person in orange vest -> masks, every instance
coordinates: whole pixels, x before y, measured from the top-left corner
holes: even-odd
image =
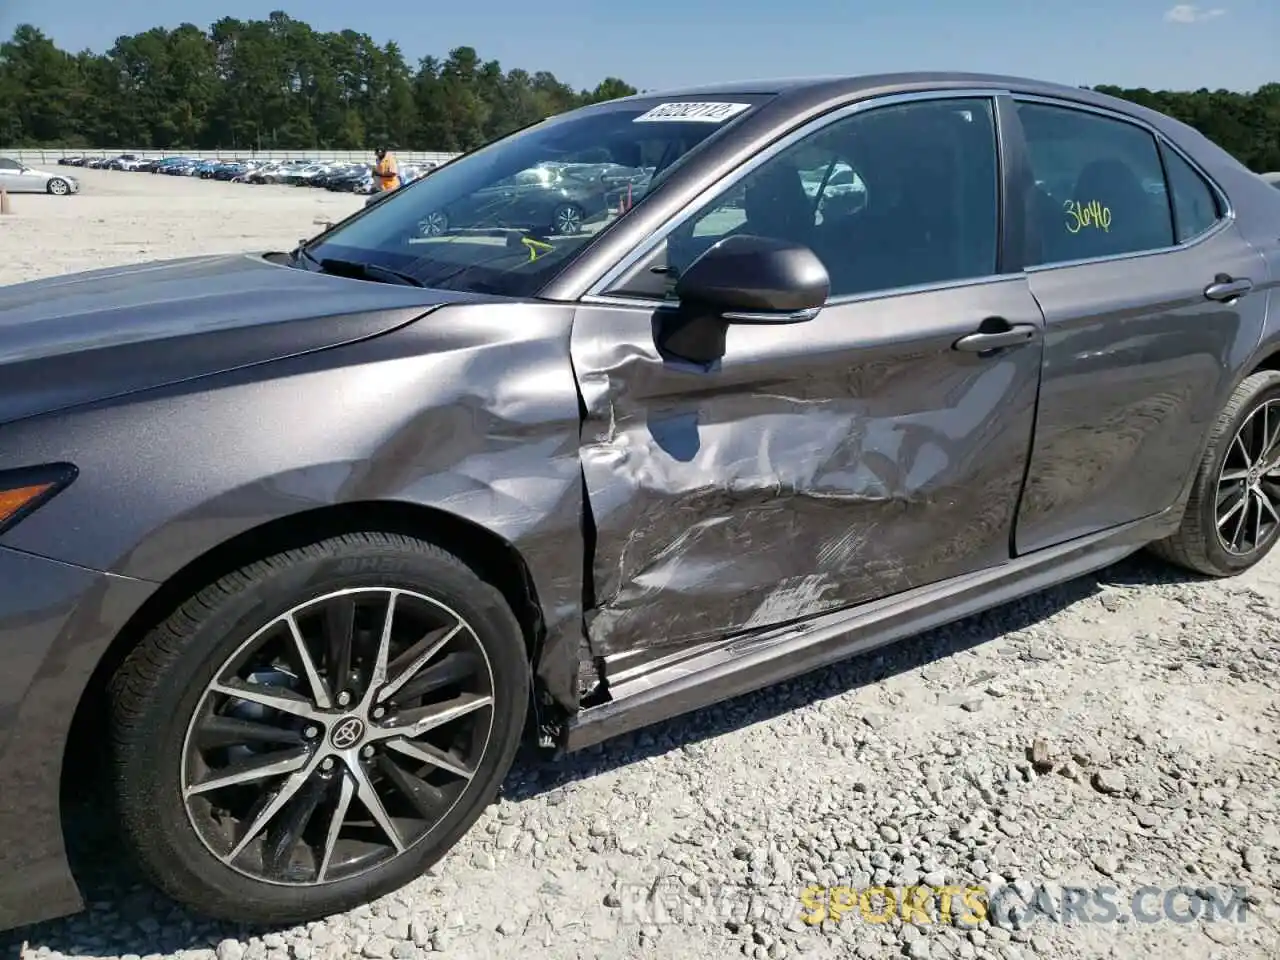
[[[374,177],[379,192],[385,192],[397,189],[401,185],[397,162],[394,157],[388,154],[385,148],[380,146],[376,151],[376,161],[374,169]]]

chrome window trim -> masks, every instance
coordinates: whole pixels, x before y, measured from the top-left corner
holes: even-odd
[[[1024,271],[1028,274],[1088,265],[1129,261],[1193,248],[1225,231],[1235,221],[1236,211],[1228,195],[1215,180],[1164,133],[1146,121],[1111,109],[1046,95],[1013,93],[1012,98],[1015,103],[1026,102],[1096,115],[1102,118],[1129,124],[1149,134],[1157,143],[1171,150],[1187,163],[1203,178],[1217,198],[1222,214],[1210,228],[1184,241],[1169,246],[1134,252],[1027,266]],[[1171,188],[1162,164],[1162,175],[1165,179],[1166,191]]]
[[[840,107],[814,119],[776,140],[738,168],[709,185],[592,283],[579,301],[584,302],[635,305],[642,302],[651,309],[657,304],[673,305],[675,301],[609,296],[606,292],[624,273],[649,254],[677,228],[702,211],[706,204],[744,179],[754,171],[790,147],[829,126],[854,115],[875,109],[913,102],[948,99],[982,99],[990,101],[994,115],[997,98],[1012,96],[1008,90],[995,88],[964,88],[931,90],[871,97]],[[898,288],[897,291],[876,291],[875,297],[918,288]],[[987,282],[991,277],[960,281],[964,284]],[[842,297],[829,300],[827,305],[834,305],[847,299]],[[849,297],[866,299],[867,295],[858,294]],[[956,282],[943,282],[940,286],[953,286]],[[920,288],[931,288],[940,285],[930,284]],[[998,119],[993,119],[999,135]]]
[[[987,276],[882,289],[853,294],[848,294],[828,299],[821,309],[871,302],[894,297],[951,290],[991,284],[1026,280],[1025,274],[1021,271],[1002,274],[992,274]],[[582,297],[580,303],[588,305],[641,308],[651,312],[662,307],[670,309],[678,306],[678,301],[650,299],[602,294],[587,294]]]

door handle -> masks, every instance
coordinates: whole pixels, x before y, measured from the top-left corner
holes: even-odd
[[[1224,274],[1219,274],[1215,281],[1204,289],[1204,296],[1208,299],[1220,302],[1229,302],[1246,294],[1251,290],[1253,285],[1251,280],[1247,278],[1234,279]]]
[[[976,332],[960,338],[953,345],[953,349],[964,352],[979,354],[988,354],[996,351],[1018,346],[1030,342],[1037,334],[1037,327],[1030,324],[1019,324],[1010,326],[1006,324],[1004,329],[999,329]]]

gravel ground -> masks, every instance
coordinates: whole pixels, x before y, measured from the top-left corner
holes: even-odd
[[[444,957],[842,957],[979,958],[1058,957],[1262,958],[1280,956],[1280,812],[1280,669],[1275,613],[1280,600],[1280,558],[1226,583],[1198,581],[1138,557],[1101,574],[845,664],[625,738],[559,762],[524,759],[471,835],[431,873],[381,902],[301,929],[234,930],[188,916],[139,885],[101,834],[85,867],[91,910],[19,933],[25,956],[188,958],[192,960],[320,960]],[[300,189],[247,187],[89,171],[79,198],[14,197],[14,215],[0,222],[0,282],[129,260],[256,247],[284,248],[361,200]],[[980,923],[957,894],[948,919],[940,915],[941,894],[886,923],[879,893],[833,920],[812,888],[829,888],[832,903],[848,902],[847,888],[920,886],[985,889],[992,909]]]

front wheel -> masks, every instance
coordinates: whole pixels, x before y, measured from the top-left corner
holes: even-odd
[[[1151,546],[1153,552],[1187,569],[1210,576],[1223,577],[1240,573],[1256,565],[1272,550],[1280,533],[1280,371],[1259,371],[1241,382],[1220,414],[1202,458],[1180,528],[1172,536]]]
[[[528,707],[529,669],[520,627],[499,593],[451,555],[425,542],[387,534],[344,535],[252,563],[196,593],[128,655],[110,684],[114,792],[124,839],[153,881],[171,897],[206,915],[241,923],[299,924],[366,903],[409,883],[451,848],[491,802],[517,751]]]
[[[584,215],[582,209],[574,204],[564,204],[559,206],[553,211],[551,228],[554,235],[566,236],[576,234],[581,231]]]
[[[55,196],[66,196],[69,192],[69,185],[67,181],[61,178],[53,178],[48,181],[47,188],[48,193]]]

